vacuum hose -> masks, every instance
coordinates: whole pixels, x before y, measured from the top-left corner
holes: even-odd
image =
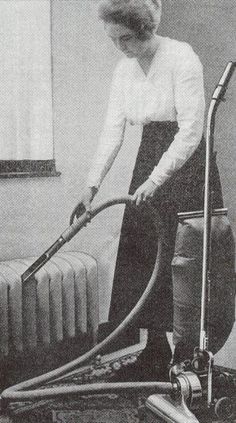
[[[104,392],[124,390],[133,390],[152,389],[160,393],[171,393],[174,389],[172,383],[149,382],[117,383],[97,383],[85,385],[33,389],[49,382],[69,372],[87,362],[99,353],[103,352],[130,324],[134,322],[143,308],[147,300],[152,294],[153,289],[157,282],[162,270],[163,241],[164,231],[159,214],[151,205],[146,205],[150,211],[150,218],[154,219],[158,233],[159,233],[156,260],[152,274],[147,286],[140,299],[128,315],[116,329],[105,339],[83,355],[68,363],[54,370],[42,375],[20,383],[8,388],[2,392],[1,397],[5,402],[36,400],[61,396],[66,396],[76,394],[100,393]],[[77,219],[71,225],[49,249],[22,275],[22,282],[27,280],[39,270],[65,242],[67,242],[77,233],[93,218],[103,210],[116,204],[132,204],[131,196],[126,196],[113,199],[105,202],[92,209],[89,215],[85,213]]]

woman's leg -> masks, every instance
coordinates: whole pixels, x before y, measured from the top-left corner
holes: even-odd
[[[170,206],[163,216],[163,222],[166,234],[163,244],[163,249],[161,271],[155,287],[139,316],[136,325],[148,329],[148,335],[147,344],[145,348],[138,358],[136,363],[120,370],[116,375],[114,380],[168,380],[168,370],[172,355],[171,349],[166,336],[166,331],[172,331],[172,306],[173,300],[172,296],[171,263],[173,253],[176,228],[176,214]],[[124,248],[121,249],[123,257],[123,265],[122,270],[118,269],[118,275],[123,271],[124,278],[120,277],[118,287],[120,293],[120,285],[126,283],[124,287],[121,296],[125,295],[122,301],[114,304],[117,309],[117,314],[113,312],[113,319],[119,315],[120,305],[131,300],[136,302],[141,295],[140,288],[140,284],[142,284],[142,292],[151,276],[156,257],[158,237],[146,217],[142,227],[144,229],[137,237],[137,223],[141,223],[145,215],[144,209],[146,208],[142,207],[138,209],[139,217],[134,213],[132,223],[134,226],[131,232],[134,236],[135,244],[135,248],[131,248],[130,244],[132,237],[125,237],[123,232],[121,242],[128,242],[130,247],[125,249],[131,253],[124,254]],[[119,267],[121,264],[121,258],[119,255]],[[139,294],[137,299],[137,288],[139,288]],[[137,246],[139,243],[139,250],[137,254]],[[134,295],[131,295],[132,289],[134,290]],[[127,298],[127,290],[129,290],[129,294]]]
[[[167,337],[166,332],[153,329],[148,329],[148,335],[146,347],[140,355],[137,360],[137,364],[140,370],[139,371],[142,376],[142,380],[154,380],[161,381],[168,380],[169,366],[171,362],[172,356],[172,352]]]

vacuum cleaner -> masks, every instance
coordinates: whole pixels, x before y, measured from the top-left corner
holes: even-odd
[[[161,219],[149,204],[150,218],[154,219],[159,236],[157,257],[151,278],[142,296],[133,309],[120,325],[105,339],[83,355],[59,368],[29,380],[21,382],[4,390],[1,394],[1,403],[2,409],[6,414],[11,403],[37,402],[52,399],[73,397],[78,401],[82,398],[94,395],[108,395],[124,393],[139,393],[146,398],[140,410],[138,421],[152,423],[158,422],[187,423],[231,422],[236,421],[236,372],[231,369],[223,369],[215,366],[213,353],[208,349],[210,308],[212,295],[212,246],[214,242],[214,218],[226,215],[227,209],[212,210],[211,173],[211,163],[213,151],[216,109],[223,99],[236,65],[234,62],[229,62],[214,92],[208,113],[206,147],[205,189],[204,196],[204,211],[199,211],[179,214],[180,224],[187,221],[193,227],[192,222],[200,222],[203,237],[202,252],[202,282],[199,345],[195,348],[192,361],[184,361],[180,364],[171,367],[169,382],[125,382],[111,383],[104,381],[111,368],[114,369],[125,363],[125,353],[120,351],[112,355],[102,355],[113,341],[135,320],[146,303],[160,274],[163,270],[163,229]],[[131,196],[125,196],[106,201],[93,208],[89,214],[85,212],[80,216],[81,204],[77,205],[72,213],[69,226],[60,236],[22,275],[22,283],[30,281],[38,270],[67,242],[71,239],[98,214],[107,208],[120,204],[131,205],[132,201]],[[102,369],[102,382],[89,383],[85,382],[81,383],[83,373],[92,362],[95,369]],[[132,359],[133,352],[127,359]]]

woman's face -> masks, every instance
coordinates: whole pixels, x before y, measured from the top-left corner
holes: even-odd
[[[117,48],[124,53],[127,57],[132,58],[138,58],[143,56],[146,52],[149,46],[150,39],[146,40],[142,40],[138,38],[136,32],[121,24],[105,23],[104,29],[109,38],[111,39]]]

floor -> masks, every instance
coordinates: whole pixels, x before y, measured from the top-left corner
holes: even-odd
[[[82,405],[77,400],[53,401],[41,402],[36,410],[26,406],[25,410],[15,414],[13,418],[8,416],[0,415],[0,423],[89,423],[150,423],[159,423],[158,417],[152,418],[147,416],[144,406],[144,400],[140,402],[134,394],[130,399],[126,397],[119,398],[114,395],[103,397],[84,399]],[[232,362],[234,364],[236,354],[232,354],[233,345],[235,337],[236,328],[228,341],[224,351],[219,352],[215,358],[216,364],[227,365]],[[144,330],[141,334],[141,349],[145,345],[146,339],[146,333]],[[138,347],[130,347],[129,353],[133,353],[133,349]],[[114,353],[108,356],[108,360],[112,360]],[[203,423],[210,423],[208,420]],[[139,417],[137,413],[139,407]],[[171,335],[169,339],[171,344]]]

